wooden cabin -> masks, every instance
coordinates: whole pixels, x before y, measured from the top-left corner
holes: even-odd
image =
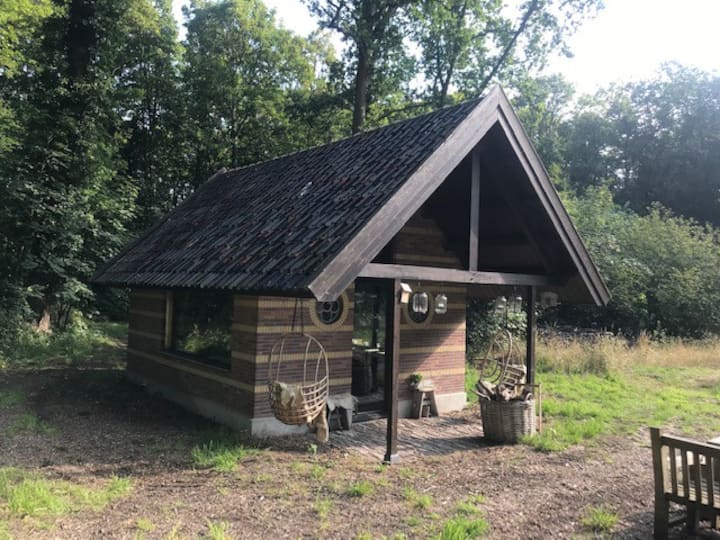
[[[329,359],[331,394],[352,394],[358,398],[360,411],[387,413],[391,421],[410,412],[409,377],[415,372],[433,380],[440,413],[461,409],[466,403],[465,387],[466,301],[470,295],[491,299],[501,294],[521,294],[529,307],[528,358],[529,379],[533,377],[534,302],[538,294],[551,290],[561,302],[606,304],[609,293],[551,183],[547,173],[502,90],[495,88],[483,99],[470,101],[321,146],[242,168],[218,172],[187,199],[97,273],[94,283],[130,288],[127,375],[188,408],[254,435],[282,434],[294,430],[275,419],[269,406],[267,361],[270,348],[282,334],[301,326],[321,342]],[[398,294],[403,283],[428,300],[424,311],[413,298],[403,305]],[[286,362],[301,362],[300,354],[288,355]]]

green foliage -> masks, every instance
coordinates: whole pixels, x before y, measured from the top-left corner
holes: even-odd
[[[102,489],[92,489],[70,482],[59,480],[48,480],[39,475],[13,468],[0,468],[0,502],[4,505],[11,516],[44,520],[52,517],[86,510],[101,510],[110,502],[126,495],[133,489],[131,479],[114,477]]]
[[[135,525],[138,530],[146,532],[150,532],[154,531],[156,527],[154,523],[149,519],[144,517],[140,517],[135,520]]]
[[[13,407],[22,404],[25,400],[25,396],[21,391],[14,389],[4,389],[0,391],[0,409]]]
[[[583,101],[568,126],[566,160],[571,183],[581,189],[609,182],[618,202],[629,204],[635,211],[643,213],[656,202],[677,213],[696,220],[720,225],[720,199],[717,195],[720,188],[720,104],[720,76],[677,65],[666,65],[656,77],[650,80],[612,86]]]
[[[611,194],[607,188],[592,188],[583,197],[572,197],[566,193],[566,205],[608,284],[613,296],[610,304],[606,309],[584,308],[562,308],[555,313],[587,326],[594,323],[615,330],[637,335],[641,330],[695,337],[720,332],[720,247],[715,230],[701,226],[689,219],[674,216],[657,205],[642,217],[613,203]]]
[[[220,2],[193,2],[188,12],[187,31],[182,79],[187,98],[187,131],[192,176],[188,179],[190,188],[198,186],[222,166],[234,167],[268,159],[295,149],[300,142],[292,139],[292,130],[287,113],[289,102],[288,89],[300,89],[312,86],[315,77],[310,59],[311,43],[276,25],[273,14],[258,0],[225,0]]]
[[[582,520],[583,526],[589,531],[597,533],[609,533],[617,525],[618,519],[618,514],[603,507],[589,506],[585,510]]]
[[[435,537],[438,540],[466,540],[485,537],[489,529],[487,521],[482,518],[471,518],[459,516],[450,519],[445,522],[439,535]]]
[[[417,509],[422,510],[428,510],[432,505],[432,496],[428,494],[420,494],[414,489],[410,487],[406,487],[403,493],[405,498],[411,506]]]
[[[11,434],[27,433],[36,434],[47,434],[52,432],[53,428],[33,414],[29,413],[24,413],[15,419],[9,430]]]
[[[207,533],[207,537],[212,540],[232,540],[232,536],[230,535],[228,531],[230,527],[229,523],[225,522],[213,522],[208,520],[207,525],[208,528]]]
[[[456,513],[460,515],[470,516],[478,514],[482,511],[479,507],[479,505],[485,503],[485,498],[481,495],[475,495],[467,498],[459,503],[456,508]]]
[[[197,445],[192,449],[191,454],[194,464],[199,467],[204,468],[211,468],[218,471],[225,472],[230,472],[235,470],[239,461],[250,456],[259,454],[259,449],[247,446],[239,442],[234,437],[226,437],[218,440],[213,440]]]
[[[101,359],[105,360],[114,358],[118,362],[122,361],[119,353],[122,348],[122,342],[127,334],[127,325],[122,323],[98,322],[75,319],[64,332],[47,333],[39,332],[24,323],[19,323],[14,340],[0,347],[0,367],[13,367],[33,365],[43,366],[52,363],[76,365]]]
[[[369,495],[374,491],[374,487],[372,483],[368,481],[359,481],[352,484],[348,489],[348,495],[352,497],[363,497]]]
[[[604,376],[591,374],[541,373],[539,379],[543,386],[543,431],[537,435],[527,438],[525,442],[542,451],[556,451],[578,444],[591,444],[599,435],[612,434],[622,435],[633,433],[642,426],[674,424],[681,427],[686,434],[710,434],[720,430],[716,414],[720,399],[716,388],[703,385],[703,381],[716,380],[714,368],[672,368],[638,366],[627,368]]]
[[[492,339],[500,330],[505,329],[509,330],[515,338],[522,340],[525,334],[526,322],[526,316],[523,309],[499,309],[494,302],[490,302],[470,297],[467,302],[467,355],[472,358],[485,353],[488,346]]]

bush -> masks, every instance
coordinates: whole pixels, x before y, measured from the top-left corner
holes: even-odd
[[[677,336],[700,337],[720,333],[720,242],[720,232],[687,219],[675,216],[659,206],[651,207],[646,215],[641,216],[615,204],[607,188],[592,188],[579,198],[565,194],[566,204],[581,234],[610,289],[612,296],[610,304],[604,308],[562,306],[545,314],[545,321],[567,323],[584,327],[598,326],[635,336],[644,331]]]
[[[13,367],[33,365],[61,364],[80,364],[90,361],[121,361],[118,352],[123,348],[122,341],[127,336],[127,325],[121,323],[99,322],[88,321],[81,318],[75,318],[65,330],[49,333],[36,331],[31,325],[25,322],[19,322],[11,335],[5,334],[0,349],[0,367]]]

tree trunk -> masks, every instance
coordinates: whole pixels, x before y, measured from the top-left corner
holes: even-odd
[[[39,318],[36,325],[36,331],[44,333],[50,333],[51,329],[51,319],[49,306],[45,305],[43,308]]]
[[[367,111],[368,95],[372,66],[371,54],[366,44],[358,44],[358,63],[355,81],[355,90],[353,114],[352,129],[353,134],[357,133],[361,131],[366,118]]]

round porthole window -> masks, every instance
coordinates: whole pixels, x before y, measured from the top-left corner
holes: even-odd
[[[324,324],[330,325],[338,321],[342,313],[343,305],[342,299],[340,297],[337,301],[317,302],[316,307],[316,312],[319,320]]]
[[[311,311],[311,317],[315,325],[320,326],[329,326],[333,327],[342,325],[346,317],[347,313],[348,301],[344,293],[336,301],[316,302],[314,310]]]

